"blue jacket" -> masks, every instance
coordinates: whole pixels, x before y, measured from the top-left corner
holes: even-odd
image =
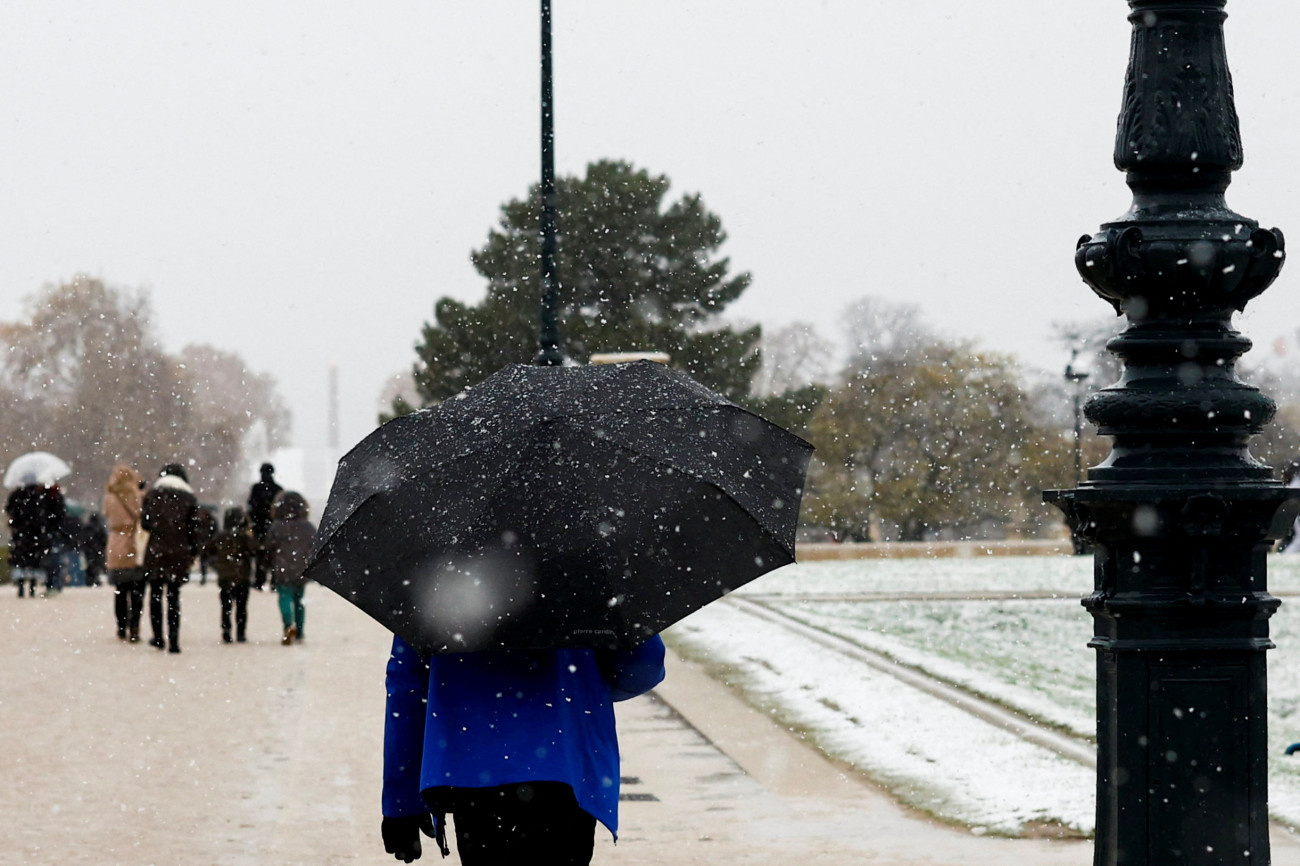
[[[630,651],[567,649],[446,654],[423,659],[400,638],[395,638],[387,670],[387,703],[384,756],[383,814],[391,818],[429,812],[421,793],[437,786],[486,787],[532,781],[556,781],[571,785],[579,805],[616,834],[620,763],[612,703],[646,693],[664,678],[664,645],[657,635]]]

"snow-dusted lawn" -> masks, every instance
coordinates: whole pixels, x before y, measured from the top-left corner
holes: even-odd
[[[754,701],[793,727],[807,731],[823,750],[860,768],[917,807],[984,832],[1019,834],[1052,823],[1085,833],[1093,830],[1093,772],[958,712],[938,701],[745,615],[724,603],[712,605],[671,629],[668,637],[683,651],[716,664]],[[1094,651],[1087,647],[1092,622],[1077,600],[1092,589],[1090,557],[989,557],[968,559],[867,560],[795,564],[757,580],[741,594],[792,597],[763,599],[803,622],[881,652],[1079,736],[1091,736],[1094,729]],[[1270,804],[1274,816],[1300,826],[1300,759],[1282,755],[1287,744],[1300,741],[1300,597],[1286,602],[1271,622],[1277,649],[1270,653]],[[807,600],[805,596],[895,592],[998,593],[1054,594],[1049,599],[859,601]],[[1300,557],[1270,557],[1269,587],[1276,592],[1300,592]]]

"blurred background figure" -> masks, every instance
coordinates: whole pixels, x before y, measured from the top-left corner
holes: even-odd
[[[256,546],[244,509],[232,506],[225,511],[223,530],[207,545],[205,552],[216,574],[220,593],[222,642],[232,643],[232,608],[234,613],[235,641],[246,642],[247,608]]]
[[[65,511],[64,499],[56,486],[48,486],[38,483],[29,483],[15,488],[8,496],[5,508],[11,532],[10,564],[12,576],[18,587],[18,596],[22,597],[25,582],[31,597],[35,597],[37,580],[43,578],[47,592],[56,592],[59,572],[56,545]]]
[[[143,549],[140,523],[144,483],[136,470],[124,464],[118,464],[113,470],[107,483],[102,508],[109,532],[105,550],[105,563],[109,585],[114,586],[114,608],[118,638],[138,642],[145,586],[142,564]]]
[[[217,535],[220,528],[217,517],[217,505],[201,503],[199,514],[203,527],[204,538],[214,539]],[[211,559],[206,545],[199,552],[200,586],[204,586],[211,566]]]
[[[254,585],[259,591],[264,588],[270,566],[269,555],[265,549],[266,539],[272,523],[272,508],[277,496],[282,492],[282,488],[274,479],[275,468],[270,462],[261,464],[259,471],[261,479],[251,487],[248,502],[248,517],[251,523],[251,529],[257,545],[257,552],[255,566]]]
[[[287,645],[304,639],[305,611],[303,600],[306,579],[304,575],[315,540],[316,528],[308,519],[308,506],[304,496],[290,490],[278,497],[273,507],[274,521],[267,535],[265,546],[270,558],[271,580],[277,592],[284,630],[282,644]]]
[[[102,585],[106,568],[105,561],[106,554],[107,532],[104,516],[96,510],[87,516],[83,533],[81,551],[85,564],[86,582],[87,586],[98,586]]]
[[[179,653],[180,601],[180,587],[187,579],[195,559],[206,541],[206,522],[201,518],[198,503],[183,466],[170,462],[163,467],[151,490],[145,495],[141,515],[141,527],[149,533],[145,556],[145,578],[148,582],[150,619],[153,635],[150,644],[159,649],[167,648],[170,653]],[[167,601],[167,640],[163,639],[163,595]]]

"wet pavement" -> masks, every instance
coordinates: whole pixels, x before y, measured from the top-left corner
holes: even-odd
[[[0,752],[0,811],[7,823],[0,864],[354,864],[391,862],[379,838],[383,680],[389,637],[384,630],[324,588],[309,587],[306,642],[281,647],[275,599],[270,593],[253,595],[248,644],[224,645],[219,640],[217,590],[210,584],[183,589],[182,655],[173,655],[116,640],[109,589],[69,589],[55,599],[18,600],[9,586],[0,590],[0,641],[6,660],[0,703],[6,745]],[[1000,863],[1048,866],[1091,863],[1091,844],[1082,840],[1010,840],[976,836],[904,809],[874,787],[826,759],[693,665],[671,656],[668,680],[651,695],[618,705],[625,782],[619,843],[597,834],[596,865],[799,863],[808,866]],[[1300,865],[1300,845],[1275,833],[1273,863]],[[458,863],[427,848],[424,862]]]

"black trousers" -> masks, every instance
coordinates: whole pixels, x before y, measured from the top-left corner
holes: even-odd
[[[518,864],[545,863],[557,866],[587,866],[593,857],[595,818],[578,806],[572,790],[567,784],[552,782],[531,782],[485,788],[435,788],[434,802],[453,815],[457,850],[463,866],[514,866]]]
[[[224,637],[229,637],[231,633],[231,616],[233,608],[237,636],[242,639],[246,633],[248,601],[250,592],[250,585],[245,582],[220,587],[221,621],[222,633]]]
[[[254,586],[260,589],[264,586],[268,578],[271,566],[271,556],[264,546],[264,538],[259,538],[257,548],[254,555]]]
[[[139,578],[128,582],[119,582],[114,585],[114,605],[117,624],[118,629],[139,629],[143,608],[145,582]]]
[[[171,646],[176,647],[179,641],[180,609],[180,582],[166,579],[149,579],[149,603],[150,621],[155,643],[163,640],[163,596],[165,592],[167,602],[167,637]]]

